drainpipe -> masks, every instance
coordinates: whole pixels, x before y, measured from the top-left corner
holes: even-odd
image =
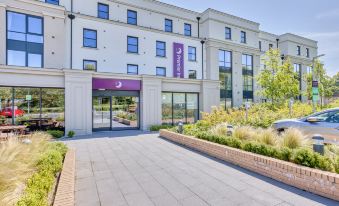
[[[204,80],[204,46],[205,40],[201,40],[202,50],[202,80]]]
[[[71,26],[70,30],[71,28],[70,35],[70,69],[73,69],[73,20],[75,19],[75,15],[73,15],[73,0],[71,0],[71,14],[68,15],[68,17],[71,21]]]
[[[200,21],[201,17],[196,17],[196,18],[198,22],[198,38],[200,38]]]
[[[277,45],[277,49],[279,49],[279,39],[276,39]]]

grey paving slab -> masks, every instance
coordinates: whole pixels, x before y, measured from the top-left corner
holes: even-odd
[[[178,145],[158,137],[155,133],[145,133],[138,131],[125,131],[123,132],[109,132],[95,133],[90,136],[77,137],[64,141],[71,147],[76,148],[76,173],[75,200],[77,206],[97,205],[106,206],[114,205],[121,206],[141,206],[145,205],[166,206],[185,205],[189,206],[210,205],[214,206],[266,205],[270,206],[301,205],[339,205],[337,202],[309,193],[262,176],[241,168]]]

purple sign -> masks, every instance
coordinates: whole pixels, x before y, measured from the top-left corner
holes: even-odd
[[[173,43],[173,77],[184,78],[184,45],[180,43]]]
[[[93,78],[92,83],[92,85],[93,89],[102,90],[100,89],[111,90],[131,91],[140,91],[141,89],[141,81],[139,80],[134,80],[114,79],[107,79]]]

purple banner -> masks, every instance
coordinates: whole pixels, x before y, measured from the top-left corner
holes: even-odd
[[[184,45],[180,43],[173,43],[173,77],[178,78],[184,78]]]
[[[141,81],[139,80],[132,80],[114,79],[107,79],[93,78],[92,83],[92,85],[93,89],[97,89],[98,90],[103,89],[112,90],[131,91],[140,91],[141,89]]]

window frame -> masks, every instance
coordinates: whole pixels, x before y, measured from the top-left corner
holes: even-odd
[[[88,48],[97,48],[97,43],[98,35],[97,30],[85,28],[83,28],[83,47]],[[85,35],[85,31],[88,31],[95,32],[96,36],[96,37],[95,39],[91,38],[86,38]],[[95,47],[90,46],[86,46],[85,43],[85,39],[95,40]]]
[[[298,45],[297,48],[297,55],[300,56],[301,56],[301,46]]]
[[[95,60],[83,59],[83,70],[86,71],[93,71],[97,72],[97,61]],[[85,62],[90,62],[95,63],[95,70],[85,69]]]
[[[127,64],[127,74],[132,75],[138,75],[139,73],[139,66],[136,64]],[[137,72],[135,73],[129,72],[129,66],[135,66],[137,70]]]
[[[259,41],[259,50],[262,51],[262,43],[263,42]]]
[[[5,49],[6,55],[6,65],[13,66],[25,67],[38,68],[44,68],[44,49],[45,45],[44,30],[44,17],[40,16],[32,15],[20,12],[12,11],[7,9],[6,14],[6,25],[5,29],[6,35],[6,51]],[[13,51],[18,51],[25,52],[25,66],[15,65],[9,65],[8,62],[9,41],[9,40],[16,41],[24,42],[25,46],[25,50],[24,51],[20,50],[10,50]],[[8,29],[8,14],[11,13],[18,14],[26,16],[25,17],[25,26],[26,28],[25,33],[20,32],[16,31],[12,31]],[[29,59],[28,55],[31,54],[37,54],[35,53],[29,53],[27,47],[28,42],[29,43],[37,44],[41,44],[42,48],[41,55],[41,67],[37,67],[29,66]],[[41,20],[41,34],[29,32],[29,17],[39,19]],[[10,32],[15,33],[25,34],[25,41],[19,40],[9,39],[8,33]],[[31,35],[38,36],[42,37],[42,43],[34,42],[27,41],[27,35]]]
[[[156,67],[156,76],[166,77],[167,75],[167,71],[166,67]],[[158,69],[163,69],[164,71],[164,75],[160,75],[158,72]]]
[[[134,36],[127,36],[127,53],[135,54],[139,54],[139,38]],[[132,51],[129,51],[129,47],[130,45],[132,46],[136,46],[137,51],[136,52]],[[131,38],[132,39],[136,39],[137,44],[135,45],[129,43],[129,39]]]
[[[54,5],[59,5],[60,4],[59,0],[45,0],[45,4],[46,3]],[[54,4],[54,2],[55,2],[55,3]]]
[[[162,41],[158,41],[157,39],[156,44],[156,57],[166,57],[167,56],[166,47],[166,42]],[[158,54],[158,50],[164,51],[164,55],[163,56]],[[165,45],[164,46],[163,50],[162,48],[158,48],[158,43]]]
[[[192,25],[188,23],[184,23],[184,35],[187,36],[192,36]],[[186,26],[190,27],[189,28],[189,30],[186,29]],[[190,33],[185,33],[188,32]]]
[[[197,60],[197,51],[196,47],[190,46],[188,46],[188,60],[192,62],[196,62]],[[190,59],[190,55],[193,55],[193,53],[190,52],[190,49],[194,49],[194,55],[194,59]]]
[[[242,73],[243,83],[242,82],[243,89],[243,99],[245,99],[247,100],[245,101],[249,101],[249,99],[251,99],[253,102],[254,94],[254,76],[253,72],[254,68],[253,61],[254,63],[253,55],[249,54],[242,54]],[[250,98],[249,97],[247,97],[245,98],[245,94],[247,91],[247,93],[251,92]],[[246,63],[244,65],[243,59],[245,55],[246,59]],[[247,61],[249,56],[251,57],[251,61],[250,63]],[[250,70],[247,69],[250,65],[251,68],[251,72],[247,72]],[[244,68],[245,66],[246,68],[245,70]],[[251,88],[250,90],[248,89]]]
[[[197,71],[195,70],[188,70],[188,79],[197,79]],[[194,78],[191,78],[190,76],[192,71],[193,73],[194,71]]]
[[[102,3],[98,2],[97,7],[97,13],[98,11],[97,17],[101,19],[105,19],[108,20],[109,18],[109,5],[107,4]],[[103,11],[101,11],[99,10],[100,6],[104,6],[107,7],[107,12]],[[100,17],[100,13],[104,13],[107,14],[107,17]]]
[[[127,11],[127,24],[132,25],[138,25],[138,15],[137,11],[129,9]],[[130,17],[129,14],[131,13],[135,14],[135,18]],[[135,24],[134,22],[130,22],[130,18],[131,20],[135,20]]]
[[[245,31],[241,31],[241,35],[240,42],[246,44],[247,42],[247,35]]]
[[[165,31],[166,32],[173,33],[173,20],[166,18],[164,23],[165,23],[164,27],[165,26],[164,32]],[[168,25],[167,26],[167,22],[170,22],[171,23],[170,28],[170,30],[168,30],[166,29],[170,26]]]
[[[310,58],[310,52],[309,48],[306,48],[306,57],[309,58]]]
[[[232,29],[229,27],[225,27],[225,39],[228,40],[232,40]]]

